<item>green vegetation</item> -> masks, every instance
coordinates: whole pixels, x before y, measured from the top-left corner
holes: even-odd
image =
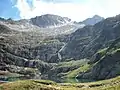
[[[112,53],[112,55],[116,53],[116,52],[120,52],[120,48],[116,48],[112,47],[113,48],[105,48],[98,51],[98,52],[96,53],[100,55],[100,59],[102,59],[107,55],[111,55]]]
[[[86,71],[91,67],[89,66],[91,65],[88,64],[84,65],[79,68],[69,72],[67,76],[68,77],[74,78],[75,76],[81,72],[85,72]]]
[[[90,61],[87,59],[80,59],[82,60],[78,60],[74,61],[74,60],[67,62],[60,62],[57,66],[57,68],[69,68],[69,71],[63,73],[59,73],[58,76],[62,76],[62,77],[64,81],[64,82],[68,83],[66,82],[73,83],[78,82],[76,80],[76,76],[80,73],[84,72],[90,69],[91,65],[87,63]]]
[[[68,72],[66,76],[65,75],[66,81],[66,82],[70,82],[73,83],[77,81],[75,79],[78,74],[86,71],[90,69],[90,65],[88,64],[84,64],[86,65],[81,66],[78,68],[72,71]]]
[[[0,85],[0,90],[57,90],[55,86],[57,84],[54,82],[50,81],[46,80],[48,81],[40,80],[41,81],[37,80],[26,80],[22,81],[23,80],[19,81],[7,83]],[[53,87],[50,86],[51,84],[52,86]]]
[[[120,48],[117,49],[112,51],[111,54],[115,54],[116,52],[120,52]]]
[[[104,56],[105,55],[108,48],[103,48],[105,49],[101,49],[96,53],[98,53],[102,56]]]
[[[107,80],[97,81],[98,82],[84,83],[73,83],[75,84],[66,83],[58,84],[52,81],[44,80],[24,80],[12,82],[6,83],[0,85],[0,90],[120,90],[120,77],[118,77],[111,79]]]
[[[8,71],[0,71],[0,76],[4,76],[15,77],[22,76],[19,74],[15,73],[11,73]]]
[[[102,49],[97,52],[98,53],[102,56],[104,56],[106,54],[113,54],[117,52],[120,52],[120,43],[118,42],[116,41],[118,40],[115,41],[107,48]]]
[[[33,75],[39,70],[36,68],[27,68],[29,67],[25,68],[19,72],[20,74],[27,75]]]
[[[82,59],[80,60],[75,60],[77,61],[73,60],[68,62],[60,62],[58,65],[58,67],[66,67],[79,66],[86,64],[88,61],[87,59]]]
[[[5,79],[3,80],[14,81],[18,79],[18,78],[23,76],[23,75],[16,73],[12,73],[8,71],[0,71],[0,78]]]

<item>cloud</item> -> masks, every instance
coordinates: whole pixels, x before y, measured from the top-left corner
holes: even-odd
[[[15,7],[17,7],[20,13],[20,17],[23,19],[28,19],[33,17],[38,16],[45,14],[54,14],[62,16],[72,18],[70,19],[78,21],[83,20],[96,14],[97,14],[104,17],[108,17],[113,16],[119,14],[120,14],[120,4],[119,6],[120,1],[118,0],[85,0],[85,2],[80,3],[80,0],[78,4],[78,0],[73,0],[77,2],[75,3],[73,3],[71,2],[72,0],[70,0],[70,2],[61,2],[62,3],[56,2],[47,2],[47,0],[46,1],[42,0],[17,0]],[[28,1],[32,2],[32,6],[30,5]],[[50,1],[54,1],[56,0],[52,0]]]

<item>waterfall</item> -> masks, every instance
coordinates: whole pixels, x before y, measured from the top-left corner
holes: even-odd
[[[64,42],[64,44],[58,52],[57,54],[60,61],[62,58],[62,57],[60,53],[65,47],[66,45]]]
[[[58,54],[59,61],[60,59],[61,61],[62,57],[59,51]]]

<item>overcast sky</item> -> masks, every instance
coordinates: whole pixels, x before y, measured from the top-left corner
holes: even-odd
[[[114,15],[120,14],[120,0],[0,0],[0,16],[5,18],[22,19],[28,19],[33,17],[42,15],[47,14],[53,14],[62,16],[71,18],[73,20],[77,21],[81,21],[85,19],[93,16],[94,15],[99,15],[106,18],[107,17],[116,16]]]

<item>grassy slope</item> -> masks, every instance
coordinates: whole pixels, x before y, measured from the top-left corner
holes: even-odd
[[[79,66],[86,64],[88,61],[87,59],[82,59],[80,60],[76,60],[75,62],[75,60],[64,62],[62,62],[58,63],[57,67],[66,67]]]
[[[40,80],[42,81],[34,80],[26,80],[22,81],[23,80],[19,81],[7,83],[0,85],[0,90],[56,90],[57,89],[56,85],[57,84],[51,81],[46,81]]]
[[[65,78],[65,82],[68,82],[73,83],[77,82],[75,78],[76,78],[76,77],[79,73],[87,71],[89,68],[90,70],[90,65],[88,64],[84,64],[86,65],[81,66],[78,68],[72,71],[68,72],[66,76],[63,78]]]
[[[91,65],[87,64],[89,60],[85,59],[81,59],[81,60],[74,61],[64,62],[58,64],[58,67],[75,67],[75,66],[79,67],[66,73],[62,73],[66,76],[63,76],[64,80],[64,82],[68,82],[73,83],[77,82],[75,78],[76,78],[76,77],[79,73],[87,71],[89,68],[90,70],[90,66]]]
[[[1,84],[0,86],[0,90],[120,90],[120,77],[117,77],[112,79],[95,82],[87,83],[78,83],[74,84],[66,83],[58,84],[54,82],[50,81],[38,80],[30,80],[18,81],[7,83]]]

